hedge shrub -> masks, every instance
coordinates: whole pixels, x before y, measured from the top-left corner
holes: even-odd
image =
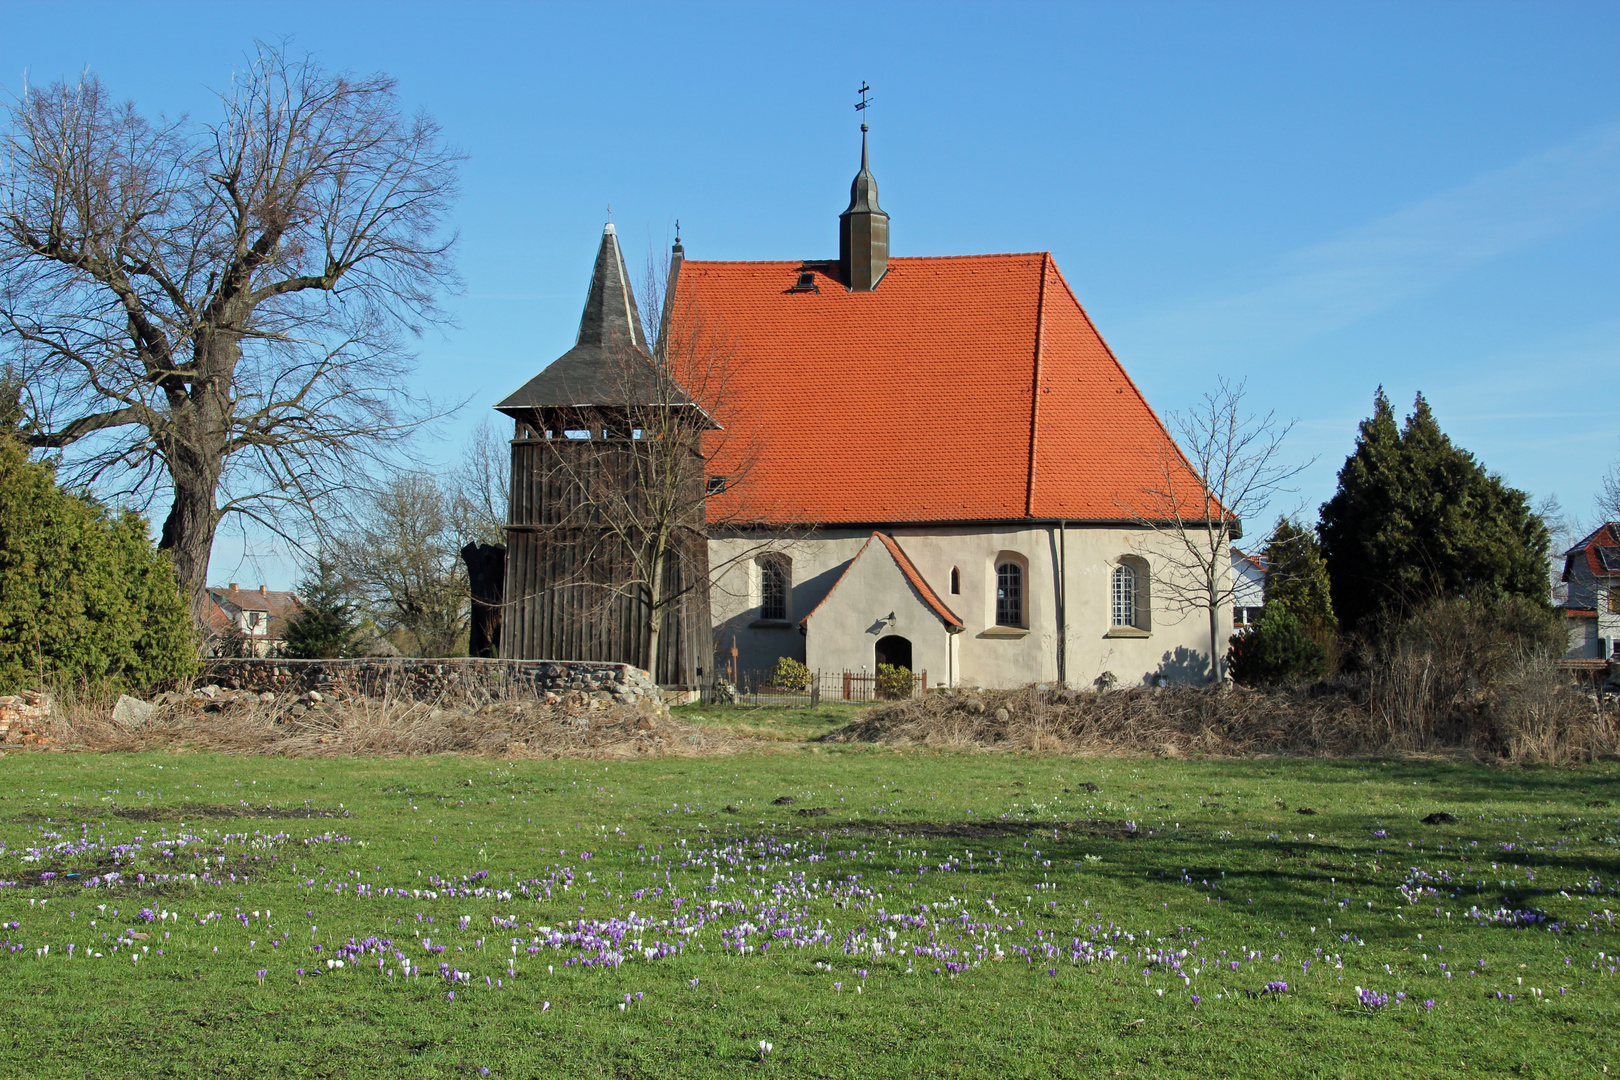
[[[193,624],[167,557],[153,550],[144,520],[132,512],[114,514],[95,502],[60,489],[49,466],[29,461],[21,446],[0,437],[0,694],[55,680],[119,690],[146,690],[184,677],[196,669],[197,646]]]

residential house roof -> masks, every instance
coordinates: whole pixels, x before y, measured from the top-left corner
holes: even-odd
[[[1182,516],[1200,520],[1220,514],[1145,398],[1101,337],[1048,252],[950,257],[895,257],[873,292],[849,292],[835,262],[680,262],[672,289],[667,340],[688,340],[699,325],[724,342],[728,368],[723,396],[707,401],[699,380],[682,377],[682,356],[671,354],[670,367],[721,426],[707,438],[712,474],[746,469],[746,478],[710,500],[710,520],[833,524],[1051,519],[1117,521],[1166,516],[1152,492],[1170,490]]]
[[[226,632],[235,625],[234,614],[238,611],[258,611],[266,614],[271,637],[279,637],[286,620],[303,611],[295,592],[269,590],[264,586],[254,589],[242,589],[234,582],[227,587],[209,586],[207,590],[210,603],[204,612],[204,623],[211,631]]]
[[[1235,546],[1230,546],[1230,554],[1235,567],[1240,561],[1247,564],[1262,575],[1266,572],[1265,562],[1263,557],[1244,552]]]
[[[1620,523],[1606,522],[1566,552],[1563,579],[1567,582],[1577,560],[1583,560],[1592,576],[1600,578],[1620,577]]]

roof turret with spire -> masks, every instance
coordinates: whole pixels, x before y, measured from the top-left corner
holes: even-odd
[[[877,183],[869,167],[867,139],[868,127],[864,122],[861,126],[862,136],[861,167],[852,184],[850,205],[840,216],[840,266],[846,286],[851,292],[869,292],[875,289],[886,273],[889,253],[889,216],[879,207]]]

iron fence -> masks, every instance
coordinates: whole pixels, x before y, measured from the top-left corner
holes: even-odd
[[[735,672],[735,680],[729,680],[723,673],[718,680],[700,687],[702,703],[707,704],[740,704],[754,706],[806,707],[828,702],[869,702],[923,697],[927,688],[927,671],[877,674],[869,671],[816,671],[802,686],[783,686],[774,684],[772,671],[744,671]]]

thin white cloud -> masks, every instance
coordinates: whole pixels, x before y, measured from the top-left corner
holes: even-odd
[[[1531,156],[1322,242],[1285,254],[1247,286],[1225,294],[1208,295],[1142,320],[1128,331],[1136,355],[1164,355],[1183,351],[1195,342],[1203,355],[1221,355],[1224,349],[1287,348],[1425,292],[1472,267],[1529,244],[1568,232],[1620,205],[1620,124],[1605,124],[1568,143]]]

